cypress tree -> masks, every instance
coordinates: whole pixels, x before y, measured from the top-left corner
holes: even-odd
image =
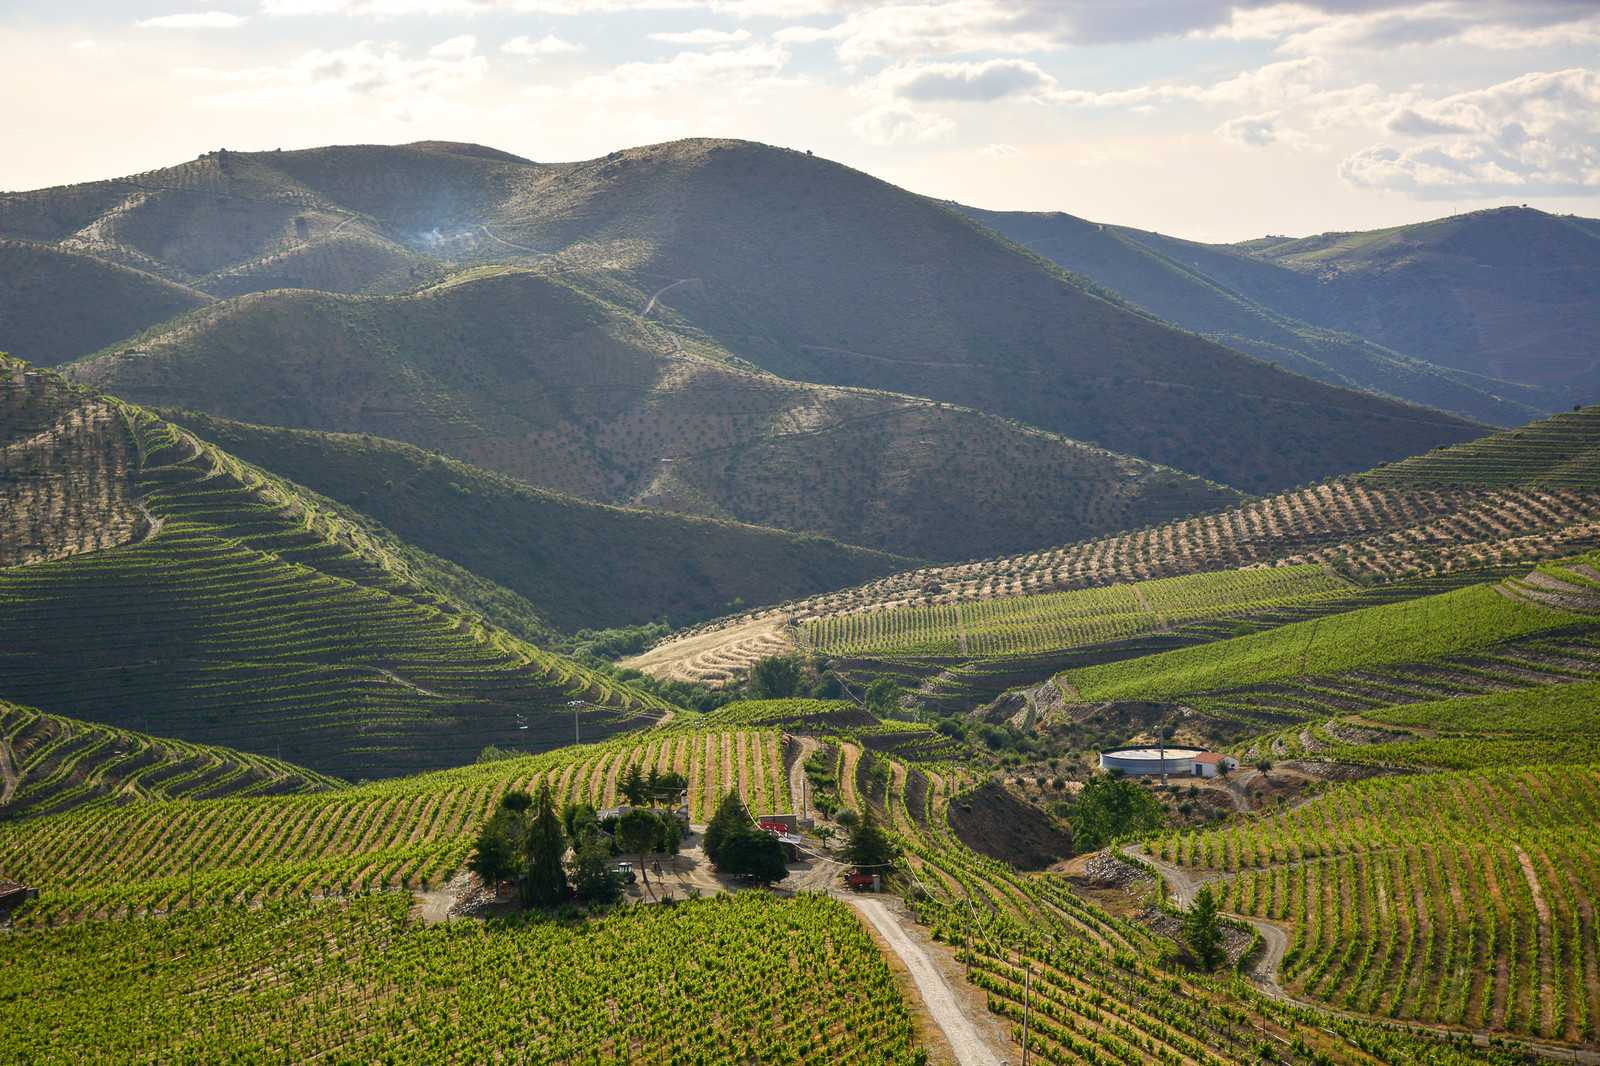
[[[524,838],[524,870],[518,881],[519,901],[524,909],[552,907],[567,896],[568,886],[562,861],[567,845],[561,819],[555,808],[549,785],[543,785],[533,806]]]

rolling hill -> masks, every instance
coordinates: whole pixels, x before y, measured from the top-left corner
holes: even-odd
[[[226,797],[307,794],[342,788],[343,783],[271,757],[250,755],[224,748],[189,744],[42,713],[0,702],[0,760],[7,773],[0,776],[0,820],[40,817],[85,807],[111,807],[177,799],[200,800]]]
[[[1276,312],[1326,328],[1347,332],[1438,366],[1541,388],[1551,406],[1593,402],[1600,384],[1600,238],[1591,220],[1549,215],[1532,209],[1507,207],[1483,210],[1418,224],[1364,232],[1324,234],[1300,239],[1266,238],[1236,246],[1207,246],[1128,229],[1119,232],[1180,262],[1189,263],[1220,284]]]
[[[534,489],[505,477],[407,445],[378,438],[261,427],[176,412],[163,412],[165,417],[240,458],[288,478],[365,514],[407,541],[522,595],[553,625],[565,631],[644,623],[664,615],[674,618],[717,611],[732,602],[770,604],[850,585],[907,567],[909,560],[813,537],[729,522],[608,506]]]
[[[663,676],[719,678],[762,653],[756,635],[794,624],[815,635],[817,651],[828,651],[835,631],[864,677],[886,670],[900,673],[928,696],[969,704],[1075,663],[1134,656],[1326,613],[1432,594],[1477,581],[1519,576],[1534,562],[1600,546],[1600,407],[1591,407],[1340,479],[1189,519],[1051,549],[951,566],[929,566],[787,605],[783,612],[752,612],[677,634],[631,663]],[[1129,592],[1129,584],[1189,575],[1248,578],[1256,567],[1323,567],[1350,584],[1351,593],[1314,605],[1229,605],[1225,594],[1201,597],[1221,605],[1214,623],[1173,622],[1147,600],[1114,595],[1071,610],[1070,590]],[[972,624],[970,648],[918,647],[922,632],[958,633]],[[1001,630],[979,642],[975,623],[981,618]],[[1003,654],[983,655],[985,645]]]
[[[68,375],[144,405],[184,408],[242,422],[380,436],[405,441],[564,495],[800,531],[911,557],[950,559],[989,555],[1203,510],[1241,498],[1235,490],[978,412],[913,397],[787,381],[751,367],[711,344],[670,332],[572,287],[564,277],[498,267],[400,297],[360,298],[292,291],[266,293],[212,306],[147,339],[68,367]]]
[[[419,583],[405,562],[366,529],[166,422],[46,375],[34,380],[0,376],[0,407],[27,413],[9,421],[2,476],[50,505],[5,512],[10,553],[0,561],[0,695],[45,712],[200,744],[222,744],[257,754],[276,753],[315,770],[352,777],[468,762],[489,744],[528,750],[557,744],[585,723],[591,737],[647,725],[668,713],[667,705],[544,653],[483,621]],[[38,467],[34,454],[106,453],[111,461],[57,471]],[[117,523],[61,521],[84,498],[120,516]],[[74,532],[58,542],[40,531],[59,528]]]
[[[1519,425],[1567,404],[1544,390],[1448,369],[1389,350],[1354,335],[1311,325],[1266,308],[1209,277],[1195,264],[1182,261],[1146,245],[1124,231],[1059,213],[995,212],[957,206],[961,212],[1056,263],[1093,280],[1147,311],[1230,347],[1323,382],[1385,394],[1496,425]]]
[[[822,159],[745,142],[697,140],[633,149],[578,164],[536,164],[475,146],[432,143],[392,148],[364,146],[277,153],[214,153],[178,167],[114,181],[0,197],[0,237],[59,243],[208,292],[231,294],[252,286],[321,285],[347,293],[429,282],[442,270],[513,264],[550,273],[633,314],[646,315],[789,380],[886,390],[966,406],[1253,491],[1282,488],[1476,436],[1476,426],[1453,416],[1314,383],[1166,325],[941,206]],[[199,407],[211,413],[295,426],[293,396],[282,395],[283,417],[265,418]],[[81,296],[67,291],[53,313],[70,315]],[[439,322],[449,358],[453,330],[471,323]],[[284,266],[285,259],[328,261],[316,270]],[[363,251],[340,258],[346,240],[359,240]],[[823,530],[876,548],[874,540]]]
[[[73,353],[84,354],[210,302],[208,295],[147,273],[84,253],[44,243],[0,240],[0,350],[28,361],[47,365],[63,361]]]

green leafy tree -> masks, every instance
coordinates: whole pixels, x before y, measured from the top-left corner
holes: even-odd
[[[467,862],[467,867],[487,885],[494,885],[517,874],[521,866],[517,844],[507,824],[507,819],[498,813],[484,824],[477,837],[474,850]]]
[[[563,826],[569,840],[575,842],[581,839],[584,827],[592,825],[598,828],[598,818],[593,804],[569,802],[563,806],[562,815]]]
[[[782,844],[771,834],[747,824],[731,831],[723,840],[716,863],[719,870],[735,876],[747,876],[764,885],[783,880],[788,873]]]
[[[658,815],[659,829],[659,837],[656,849],[665,854],[675,855],[679,853],[684,831],[684,825],[674,813],[664,812]]]
[[[580,838],[575,848],[570,870],[573,884],[579,898],[590,904],[606,904],[614,901],[620,896],[620,887],[610,868],[610,846],[601,834],[597,825],[589,823],[582,826]]]
[[[569,888],[562,862],[567,846],[567,839],[548,785],[543,785],[527,821],[524,839],[525,867],[518,880],[519,903],[526,909],[535,907],[544,908],[554,906],[567,896]]]
[[[869,685],[865,692],[865,704],[868,710],[881,717],[887,717],[899,713],[900,688],[891,678],[878,678]]]
[[[1163,825],[1164,817],[1159,801],[1148,792],[1130,780],[1118,778],[1106,773],[1096,773],[1090,777],[1077,797],[1073,813],[1074,849],[1080,852],[1093,851],[1109,844],[1120,836],[1153,831]]]
[[[707,857],[714,863],[720,865],[720,855],[723,842],[731,832],[750,824],[750,819],[742,802],[737,793],[731,791],[720,802],[704,833],[703,849]]]
[[[644,810],[634,810],[620,819],[616,828],[616,838],[620,851],[638,856],[638,867],[642,872],[644,868],[643,855],[655,847],[659,840],[661,832],[660,820],[653,814]]]
[[[820,826],[814,830],[814,834],[823,844],[825,851],[829,851],[829,842],[835,834],[835,830],[831,827],[825,826]]]
[[[802,670],[799,658],[795,656],[769,656],[754,663],[750,669],[749,694],[754,699],[787,699],[795,696],[802,690]]]
[[[503,795],[500,800],[500,808],[522,816],[533,804],[533,797],[525,791],[513,790]]]
[[[886,868],[896,862],[900,857],[901,849],[895,838],[880,825],[869,806],[864,806],[859,822],[853,830],[841,853],[845,860],[856,867],[868,870],[878,868],[877,872],[887,872]]]
[[[1183,920],[1183,931],[1185,939],[1203,968],[1208,971],[1213,969],[1224,960],[1223,938],[1216,904],[1210,885],[1204,885],[1200,889],[1192,906],[1186,913]]]
[[[687,778],[682,774],[672,770],[662,774],[653,768],[647,782],[652,806],[659,802],[672,806],[677,806],[688,787]]]

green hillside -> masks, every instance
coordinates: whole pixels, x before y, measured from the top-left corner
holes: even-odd
[[[169,418],[232,454],[294,480],[366,514],[409,542],[523,595],[549,622],[566,631],[628,625],[714,611],[737,599],[756,607],[854,584],[907,567],[909,560],[810,537],[729,522],[607,506],[545,492],[405,444],[370,437],[268,428],[173,412]]]
[[[784,617],[825,643],[827,633],[865,633],[868,641],[847,641],[866,676],[888,670],[927,699],[953,699],[950,710],[985,702],[1004,691],[1087,662],[1126,658],[1352,609],[1426,596],[1487,580],[1502,580],[1505,593],[1535,604],[1572,607],[1580,596],[1561,573],[1536,578],[1556,587],[1529,586],[1522,578],[1538,560],[1563,558],[1600,546],[1600,407],[1591,407],[1345,478],[1190,518],[1026,553],[902,572],[790,604]],[[1354,586],[1348,595],[1275,605],[1220,599],[1209,619],[1191,615],[1165,633],[1152,610],[1122,611],[1135,583],[1195,575],[1200,589],[1255,567],[1296,568],[1310,565],[1330,571]],[[635,662],[653,675],[723,681],[722,663],[756,654],[746,646],[753,631],[781,621],[758,613],[675,635]],[[1075,590],[1099,590],[1103,604],[1070,628],[1071,641],[1049,635],[1062,620],[1050,605]],[[984,638],[982,647],[1011,649],[1002,658],[960,653],[956,617],[1006,619]],[[913,619],[940,620],[941,639],[929,643],[916,628],[895,629]],[[1069,655],[1041,651],[1052,644],[1081,648]]]
[[[1494,425],[1517,425],[1539,417],[1561,400],[1526,385],[1478,377],[1392,352],[1354,335],[1313,326],[1261,306],[1206,275],[1198,266],[1148,247],[1122,231],[1059,213],[993,212],[959,206],[959,211],[1060,265],[1085,276],[1159,317],[1240,351],[1326,383],[1375,392],[1453,412]]]
[[[319,511],[315,503],[171,425],[135,409],[115,409],[131,460],[124,478],[144,528],[128,530],[119,546],[77,544],[65,557],[0,570],[0,695],[48,712],[196,743],[218,743],[347,776],[391,775],[401,769],[469,763],[488,744],[536,749],[564,741],[580,700],[591,736],[648,724],[666,712],[663,704],[564,663],[463,612],[459,606],[418,584],[404,563],[358,524]],[[19,403],[52,403],[69,412],[107,402],[79,394],[52,376],[21,391]],[[7,515],[25,528],[56,518],[48,512]]]
[[[539,165],[475,146],[432,143],[401,147],[362,146],[275,153],[213,153],[179,167],[114,181],[0,197],[0,236],[39,241],[79,240],[95,254],[222,296],[277,285],[323,286],[340,292],[383,292],[432,280],[440,269],[513,264],[551,272],[633,314],[647,314],[790,380],[881,389],[963,405],[1251,490],[1277,488],[1390,460],[1474,435],[1474,425],[1458,418],[1309,382],[1157,321],[930,201],[818,158],[744,142],[697,140],[627,150],[582,163]],[[299,389],[289,389],[275,417],[224,410],[174,394],[163,402],[257,422],[305,427]],[[301,366],[310,386],[339,387],[337,372]],[[450,351],[471,320],[434,325]],[[346,338],[318,323],[312,336],[336,350]],[[886,545],[836,530],[812,530],[879,547]],[[379,412],[389,403],[381,393],[365,402]]]
[[[230,749],[186,743],[37,712],[0,702],[0,798],[0,820],[43,816],[83,807],[109,807],[174,799],[198,800],[238,796],[262,796],[314,793],[342,787],[341,782],[271,757],[250,755]]]
[[[1166,699],[1211,689],[1286,680],[1372,666],[1456,655],[1540,631],[1583,623],[1585,617],[1528,605],[1501,594],[1489,585],[1475,585],[1453,592],[1315,619],[1219,643],[1171,651],[1157,656],[1087,668],[1062,675],[1085,699]]]
[[[1015,550],[1211,508],[1240,498],[1235,490],[979,413],[911,397],[785,381],[739,363],[720,348],[668,332],[552,277],[507,268],[488,270],[402,297],[365,299],[300,292],[270,293],[227,302],[173,328],[66,369],[69,375],[141,404],[177,407],[256,424],[374,435],[412,443],[552,491],[620,505],[668,510],[810,533],[897,554],[952,559]]]
[[[97,350],[113,342],[211,302],[205,294],[142,271],[118,265],[67,246],[0,239],[0,350],[42,366],[60,364]]]

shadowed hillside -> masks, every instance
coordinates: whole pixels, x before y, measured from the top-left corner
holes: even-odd
[[[209,302],[205,294],[140,271],[45,244],[0,240],[0,350],[42,366],[62,363]]]
[[[737,599],[752,605],[774,603],[856,583],[905,567],[909,560],[818,538],[728,522],[613,507],[548,493],[408,445],[376,438],[259,427],[196,415],[168,416],[232,454],[290,478],[367,514],[410,542],[522,594],[555,625],[568,631],[643,623],[663,615],[676,617],[713,611]]]
[[[1238,350],[1324,382],[1389,395],[1497,425],[1518,425],[1547,413],[1562,400],[1527,386],[1447,369],[1379,347],[1352,334],[1316,327],[1261,306],[1207,276],[1197,265],[1181,261],[1145,245],[1115,227],[1103,226],[1061,213],[993,212],[961,207],[962,212],[1054,262],[1086,276],[1160,317]]]
[[[401,297],[356,299],[302,292],[268,293],[227,302],[163,334],[72,366],[67,373],[136,402],[195,410],[244,422],[373,435],[406,441],[562,494],[806,532],[908,556],[949,559],[987,555],[1196,512],[1240,498],[1233,490],[993,417],[917,398],[785,381],[741,364],[723,350],[647,323],[551,277],[503,268]]]
[[[1600,386],[1600,241],[1593,220],[1560,217],[1508,206],[1418,224],[1365,232],[1324,234],[1296,240],[1270,238],[1231,247],[1212,247],[1131,230],[1121,232],[1184,263],[1192,262],[1214,280],[1273,310],[1330,329],[1342,330],[1447,368],[1541,387],[1564,404],[1593,401]]]
[[[577,164],[534,164],[472,145],[354,146],[279,153],[213,153],[182,166],[116,181],[0,197],[0,236],[58,242],[219,295],[289,284],[374,293],[428,281],[444,269],[510,262],[554,272],[621,309],[663,320],[787,379],[894,391],[972,407],[1251,490],[1277,488],[1375,464],[1476,435],[1461,419],[1312,383],[1161,323],[933,202],[822,159],[745,142],[697,140],[633,149]],[[304,426],[304,420],[224,411],[172,397],[170,402],[258,421]],[[840,528],[819,531],[879,546]],[[469,323],[442,322],[444,334]]]
[[[416,581],[406,564],[359,524],[329,514],[290,488],[148,413],[79,392],[49,374],[42,383],[0,391],[3,408],[48,401],[67,411],[109,407],[100,439],[126,441],[122,462],[88,470],[85,484],[118,483],[139,516],[114,547],[76,537],[54,559],[0,569],[0,695],[51,713],[188,741],[276,754],[323,772],[368,776],[469,762],[488,744],[533,750],[564,742],[580,715],[591,737],[649,724],[668,711],[660,702],[557,659],[483,622]],[[30,530],[59,523],[59,509],[7,510],[0,518],[6,541],[27,545],[47,538]]]

